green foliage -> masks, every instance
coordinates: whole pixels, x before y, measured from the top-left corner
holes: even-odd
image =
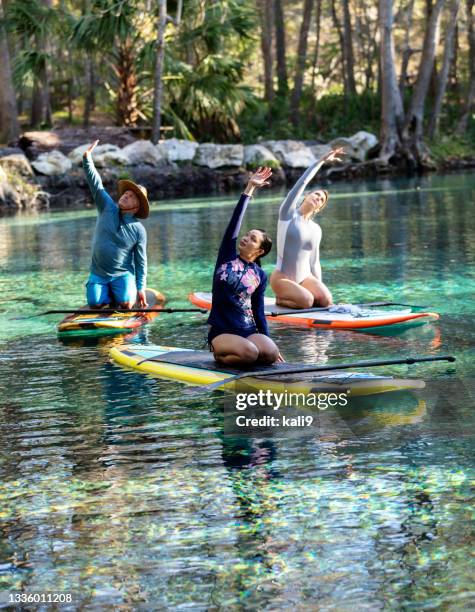
[[[13,0],[6,5],[5,23],[8,30],[18,36],[23,43],[22,48],[13,59],[13,76],[14,84],[18,86],[33,82],[33,77],[38,74],[51,59],[50,53],[46,52],[42,47],[41,41],[45,39],[59,27],[61,13],[34,0]]]
[[[58,23],[58,13],[52,8],[46,6],[36,0],[12,0],[6,4],[6,25],[9,30],[21,35],[25,38],[29,38],[43,36],[49,33],[52,25]]]
[[[298,125],[294,126],[289,121],[289,99],[277,98],[270,108],[265,103],[260,103],[257,112],[251,112],[246,109],[240,117],[240,123],[243,127],[242,131],[243,141],[247,143],[256,142],[259,138],[270,139],[296,139],[309,140],[320,139],[326,141],[331,140],[338,136],[348,135],[363,129],[377,134],[379,130],[380,110],[380,102],[376,93],[369,92],[353,97],[345,98],[344,94],[328,94],[316,100],[314,93],[307,87],[303,93],[301,102],[300,119]]]
[[[89,11],[79,18],[75,23],[72,34],[72,39],[73,43],[83,48],[90,46],[99,47],[109,47],[113,46],[116,39],[123,41],[132,36],[137,37],[138,31],[135,27],[134,21],[137,15],[137,5],[133,2],[118,2],[114,0],[92,0]]]
[[[449,159],[457,159],[475,156],[475,139],[469,135],[459,136],[454,134],[450,135],[444,135],[428,143],[431,155],[436,161],[441,161]]]
[[[281,165],[278,161],[274,160],[259,160],[259,165],[273,169],[278,169],[282,166]],[[246,165],[246,169],[251,171],[255,171],[256,169],[256,163],[247,163]]]

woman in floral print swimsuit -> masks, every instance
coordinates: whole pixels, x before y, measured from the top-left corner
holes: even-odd
[[[210,326],[208,341],[217,361],[230,365],[244,365],[258,362],[268,364],[283,360],[275,343],[270,339],[264,311],[264,293],[267,282],[266,274],[260,266],[260,258],[264,256],[271,250],[272,241],[263,229],[252,229],[243,236],[237,248],[237,238],[246,209],[255,189],[267,185],[272,172],[270,168],[259,169],[251,177],[234,210],[220,246],[213,278],[213,299],[211,312],[208,321]]]

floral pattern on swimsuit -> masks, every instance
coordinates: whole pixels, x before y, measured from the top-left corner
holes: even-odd
[[[252,309],[251,296],[260,284],[260,277],[254,268],[254,264],[245,264],[240,258],[236,258],[219,266],[216,273],[216,280],[226,283],[233,292],[236,300],[243,313],[242,323],[246,326],[255,325]]]

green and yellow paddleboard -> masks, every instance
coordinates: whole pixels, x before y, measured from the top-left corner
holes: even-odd
[[[130,312],[124,313],[120,312],[108,313],[103,313],[99,310],[95,313],[82,313],[80,308],[76,313],[68,315],[58,324],[58,332],[60,336],[95,335],[101,335],[122,333],[126,333],[142,326],[150,322],[159,315],[159,312]],[[158,291],[151,289],[146,289],[146,295],[148,304],[147,308],[163,308],[165,301],[165,297]]]

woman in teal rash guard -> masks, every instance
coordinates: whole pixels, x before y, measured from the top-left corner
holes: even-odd
[[[92,260],[89,279],[86,286],[88,306],[98,308],[114,305],[127,309],[132,308],[136,302],[140,308],[147,307],[145,290],[147,269],[146,242],[146,230],[138,220],[146,218],[150,214],[146,188],[127,180],[119,181],[119,199],[117,204],[106,191],[92,160],[92,152],[99,141],[95,141],[83,155],[83,166],[88,184],[98,211],[97,221],[92,244]]]
[[[270,284],[276,296],[276,304],[288,308],[303,309],[318,306],[325,307],[332,304],[332,295],[322,280],[321,268],[319,258],[319,250],[322,232],[320,226],[312,221],[312,217],[323,210],[328,200],[328,191],[320,189],[308,194],[299,205],[305,189],[324,163],[335,160],[339,161],[337,156],[345,151],[342,147],[328,152],[308,168],[296,183],[283,202],[279,210],[276,269],[270,277]]]
[[[283,360],[275,343],[270,339],[264,312],[264,293],[267,282],[267,276],[260,266],[260,259],[270,251],[273,242],[263,229],[250,229],[237,244],[237,238],[245,212],[255,189],[267,185],[272,172],[270,168],[259,169],[251,177],[235,208],[221,243],[214,271],[212,308],[208,321],[210,328],[208,336],[208,342],[216,360],[231,366],[235,365],[239,366],[258,362],[268,364]]]

